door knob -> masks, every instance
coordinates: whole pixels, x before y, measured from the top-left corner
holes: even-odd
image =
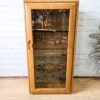
[[[33,44],[30,39],[28,42],[28,49],[32,49],[33,48]]]

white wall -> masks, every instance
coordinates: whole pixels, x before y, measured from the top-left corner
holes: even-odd
[[[24,19],[24,15],[23,0],[0,0],[0,76],[20,76],[27,75],[27,68],[26,57],[25,36]]]
[[[25,39],[25,34],[24,15],[24,11],[23,0],[0,0],[0,76],[26,76],[27,74],[26,50]],[[88,58],[88,54],[93,51],[92,45],[94,42],[93,40],[89,39],[88,35],[92,33],[100,32],[99,31],[98,27],[100,24],[100,0],[80,0],[79,17],[77,37],[77,43],[75,69],[75,75],[80,76],[78,75],[85,76],[100,76],[100,74],[96,74],[97,66],[95,65],[95,61]]]
[[[88,59],[88,54],[92,52],[93,52],[94,48],[93,50],[92,46],[95,42],[94,40],[90,39],[89,39],[88,35],[92,33],[98,33],[98,32],[100,33],[99,27],[100,23],[100,0],[80,0],[79,16],[78,28],[77,37],[77,43],[76,54],[75,75],[88,76],[100,76],[100,74],[98,74],[96,73],[98,68],[99,66],[100,68],[100,65],[96,65],[94,60],[89,58]]]

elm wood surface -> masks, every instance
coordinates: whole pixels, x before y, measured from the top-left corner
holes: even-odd
[[[71,3],[69,2],[73,3],[77,2],[78,4],[79,0],[24,0],[24,2],[28,3],[28,2],[32,3],[33,2],[43,2],[41,3],[46,2],[66,2]]]
[[[66,88],[62,88],[56,89],[58,88],[52,89],[51,88],[41,89],[42,88],[36,89],[35,86],[34,69],[34,61],[32,63],[32,61],[34,57],[35,56],[31,54],[35,51],[31,50],[31,52],[28,48],[27,52],[28,50],[28,56],[29,54],[28,58],[29,70],[30,90],[31,93],[70,93],[71,91],[72,75],[73,59],[74,43],[75,30],[76,26],[74,25],[76,25],[75,21],[76,23],[76,19],[77,13],[76,15],[77,10],[77,6],[76,3],[71,3],[73,4],[69,3],[68,4],[66,3],[58,3],[60,4],[56,3],[55,4],[51,3],[42,3],[41,7],[40,4],[36,3],[27,3],[25,4],[26,12],[26,25],[27,37],[27,41],[31,40],[32,41],[33,41],[32,36],[32,25],[31,20],[32,22],[31,17],[31,9],[48,9],[46,8],[51,9],[70,9],[71,14],[70,15],[69,26],[70,24],[69,28],[68,45],[67,55],[68,53],[67,58],[68,58],[67,65],[66,78],[67,76],[66,84]],[[32,65],[33,67],[31,67]]]

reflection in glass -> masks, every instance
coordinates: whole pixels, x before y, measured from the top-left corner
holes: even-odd
[[[35,87],[38,88],[62,88],[66,87],[66,71],[67,53],[67,42],[68,34],[69,16],[69,10],[32,10],[32,23],[34,48],[34,56],[35,62],[34,60],[35,70]]]

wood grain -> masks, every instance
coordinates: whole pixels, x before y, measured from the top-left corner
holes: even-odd
[[[43,4],[39,3],[25,3],[25,7],[26,19],[26,27],[27,39],[27,43],[30,39],[31,43],[33,41],[32,36],[32,26],[31,11],[33,9],[70,9],[70,14],[69,25],[68,40],[68,50],[66,50],[67,56],[66,71],[66,87],[64,88],[56,88],[52,89],[50,88],[42,89],[44,88],[35,89],[35,84],[34,69],[34,49],[31,50],[27,48],[28,54],[28,61],[29,73],[30,89],[31,93],[51,93],[49,94],[54,93],[71,93],[72,84],[73,70],[73,63],[74,49],[75,35],[76,29],[75,31],[76,26],[76,22],[77,8],[77,3],[41,3]]]
[[[28,3],[28,2],[32,3],[33,2],[43,2],[41,3],[46,2],[68,2],[72,3],[75,2],[73,3],[77,2],[78,4],[79,0],[24,0],[24,2]]]

